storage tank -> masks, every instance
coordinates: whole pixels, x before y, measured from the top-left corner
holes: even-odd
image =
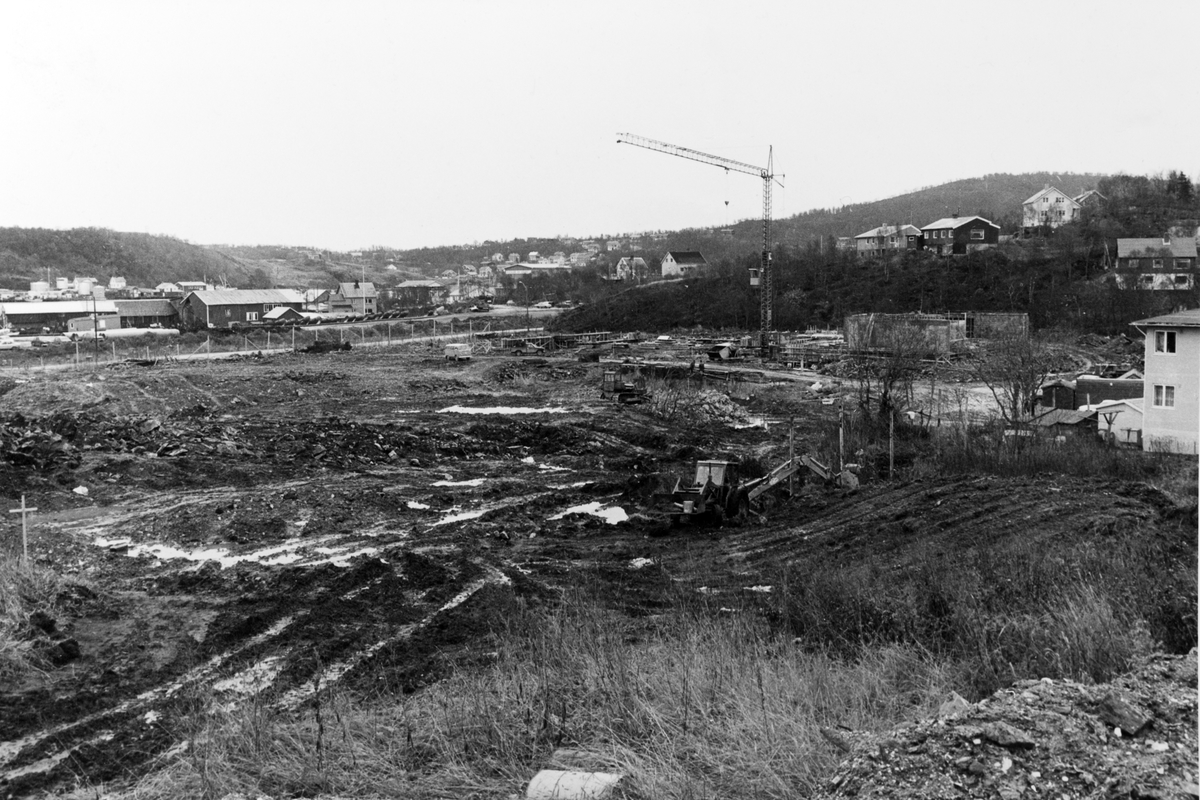
[[[69,288],[69,280],[64,277],[58,277],[56,280],[56,288],[61,291]]]
[[[30,283],[30,293],[39,294],[48,292],[50,288],[50,284],[45,281],[35,281]]]
[[[91,295],[93,288],[93,281],[85,279],[76,281],[76,293],[80,295]]]

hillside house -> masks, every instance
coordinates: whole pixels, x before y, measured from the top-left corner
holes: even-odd
[[[1145,390],[1142,402],[1143,450],[1195,454],[1200,448],[1200,319],[1200,308],[1137,321],[1130,324],[1145,336],[1144,367]]]
[[[593,259],[593,254],[587,251],[581,251],[570,254],[569,261],[572,266],[585,266]]]
[[[912,225],[883,225],[865,232],[854,237],[855,253],[863,257],[879,257],[889,253],[903,252],[907,250],[920,250],[922,242],[921,230]]]
[[[1022,227],[1026,235],[1037,234],[1041,229],[1054,228],[1077,219],[1081,210],[1080,203],[1055,187],[1048,185],[1022,203]]]
[[[681,277],[693,273],[702,267],[707,265],[707,261],[699,251],[669,251],[664,257],[661,263],[661,273],[663,277]]]
[[[181,324],[187,328],[229,328],[262,321],[263,315],[280,305],[300,311],[305,299],[299,292],[287,289],[253,290],[226,289],[190,291],[181,302],[179,312]]]
[[[1165,237],[1161,238],[1130,238],[1117,240],[1117,282],[1123,288],[1133,288],[1155,290],[1188,290],[1196,287],[1197,257],[1197,244],[1194,238]]]
[[[644,280],[648,272],[648,265],[643,257],[623,257],[616,263],[611,279],[618,281],[637,281]]]
[[[330,293],[330,312],[360,315],[377,313],[378,307],[378,294],[372,282],[363,282],[356,281],[339,283],[338,288]]]
[[[931,250],[938,255],[958,255],[995,246],[999,243],[999,226],[984,218],[977,216],[962,217],[956,215],[933,222],[921,228],[925,249]]]

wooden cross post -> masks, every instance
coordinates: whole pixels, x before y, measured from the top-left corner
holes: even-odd
[[[36,511],[39,509],[26,506],[25,495],[21,495],[21,507],[17,509],[11,509],[9,513],[21,513],[22,535],[23,562],[27,569],[29,565],[27,529],[27,517],[29,512]]]

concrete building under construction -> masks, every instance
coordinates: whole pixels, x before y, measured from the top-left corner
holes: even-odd
[[[898,314],[870,313],[847,316],[844,323],[846,345],[850,350],[887,349],[900,338],[922,343],[930,351],[936,353],[950,352],[956,342],[977,338],[984,339],[1005,336],[1027,336],[1029,331],[1028,315],[1024,313],[984,312],[966,312],[954,314]]]

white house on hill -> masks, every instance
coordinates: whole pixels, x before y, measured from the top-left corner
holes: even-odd
[[[707,265],[707,261],[699,251],[669,251],[664,257],[661,264],[661,273],[663,277],[678,277],[691,274],[701,267]]]

